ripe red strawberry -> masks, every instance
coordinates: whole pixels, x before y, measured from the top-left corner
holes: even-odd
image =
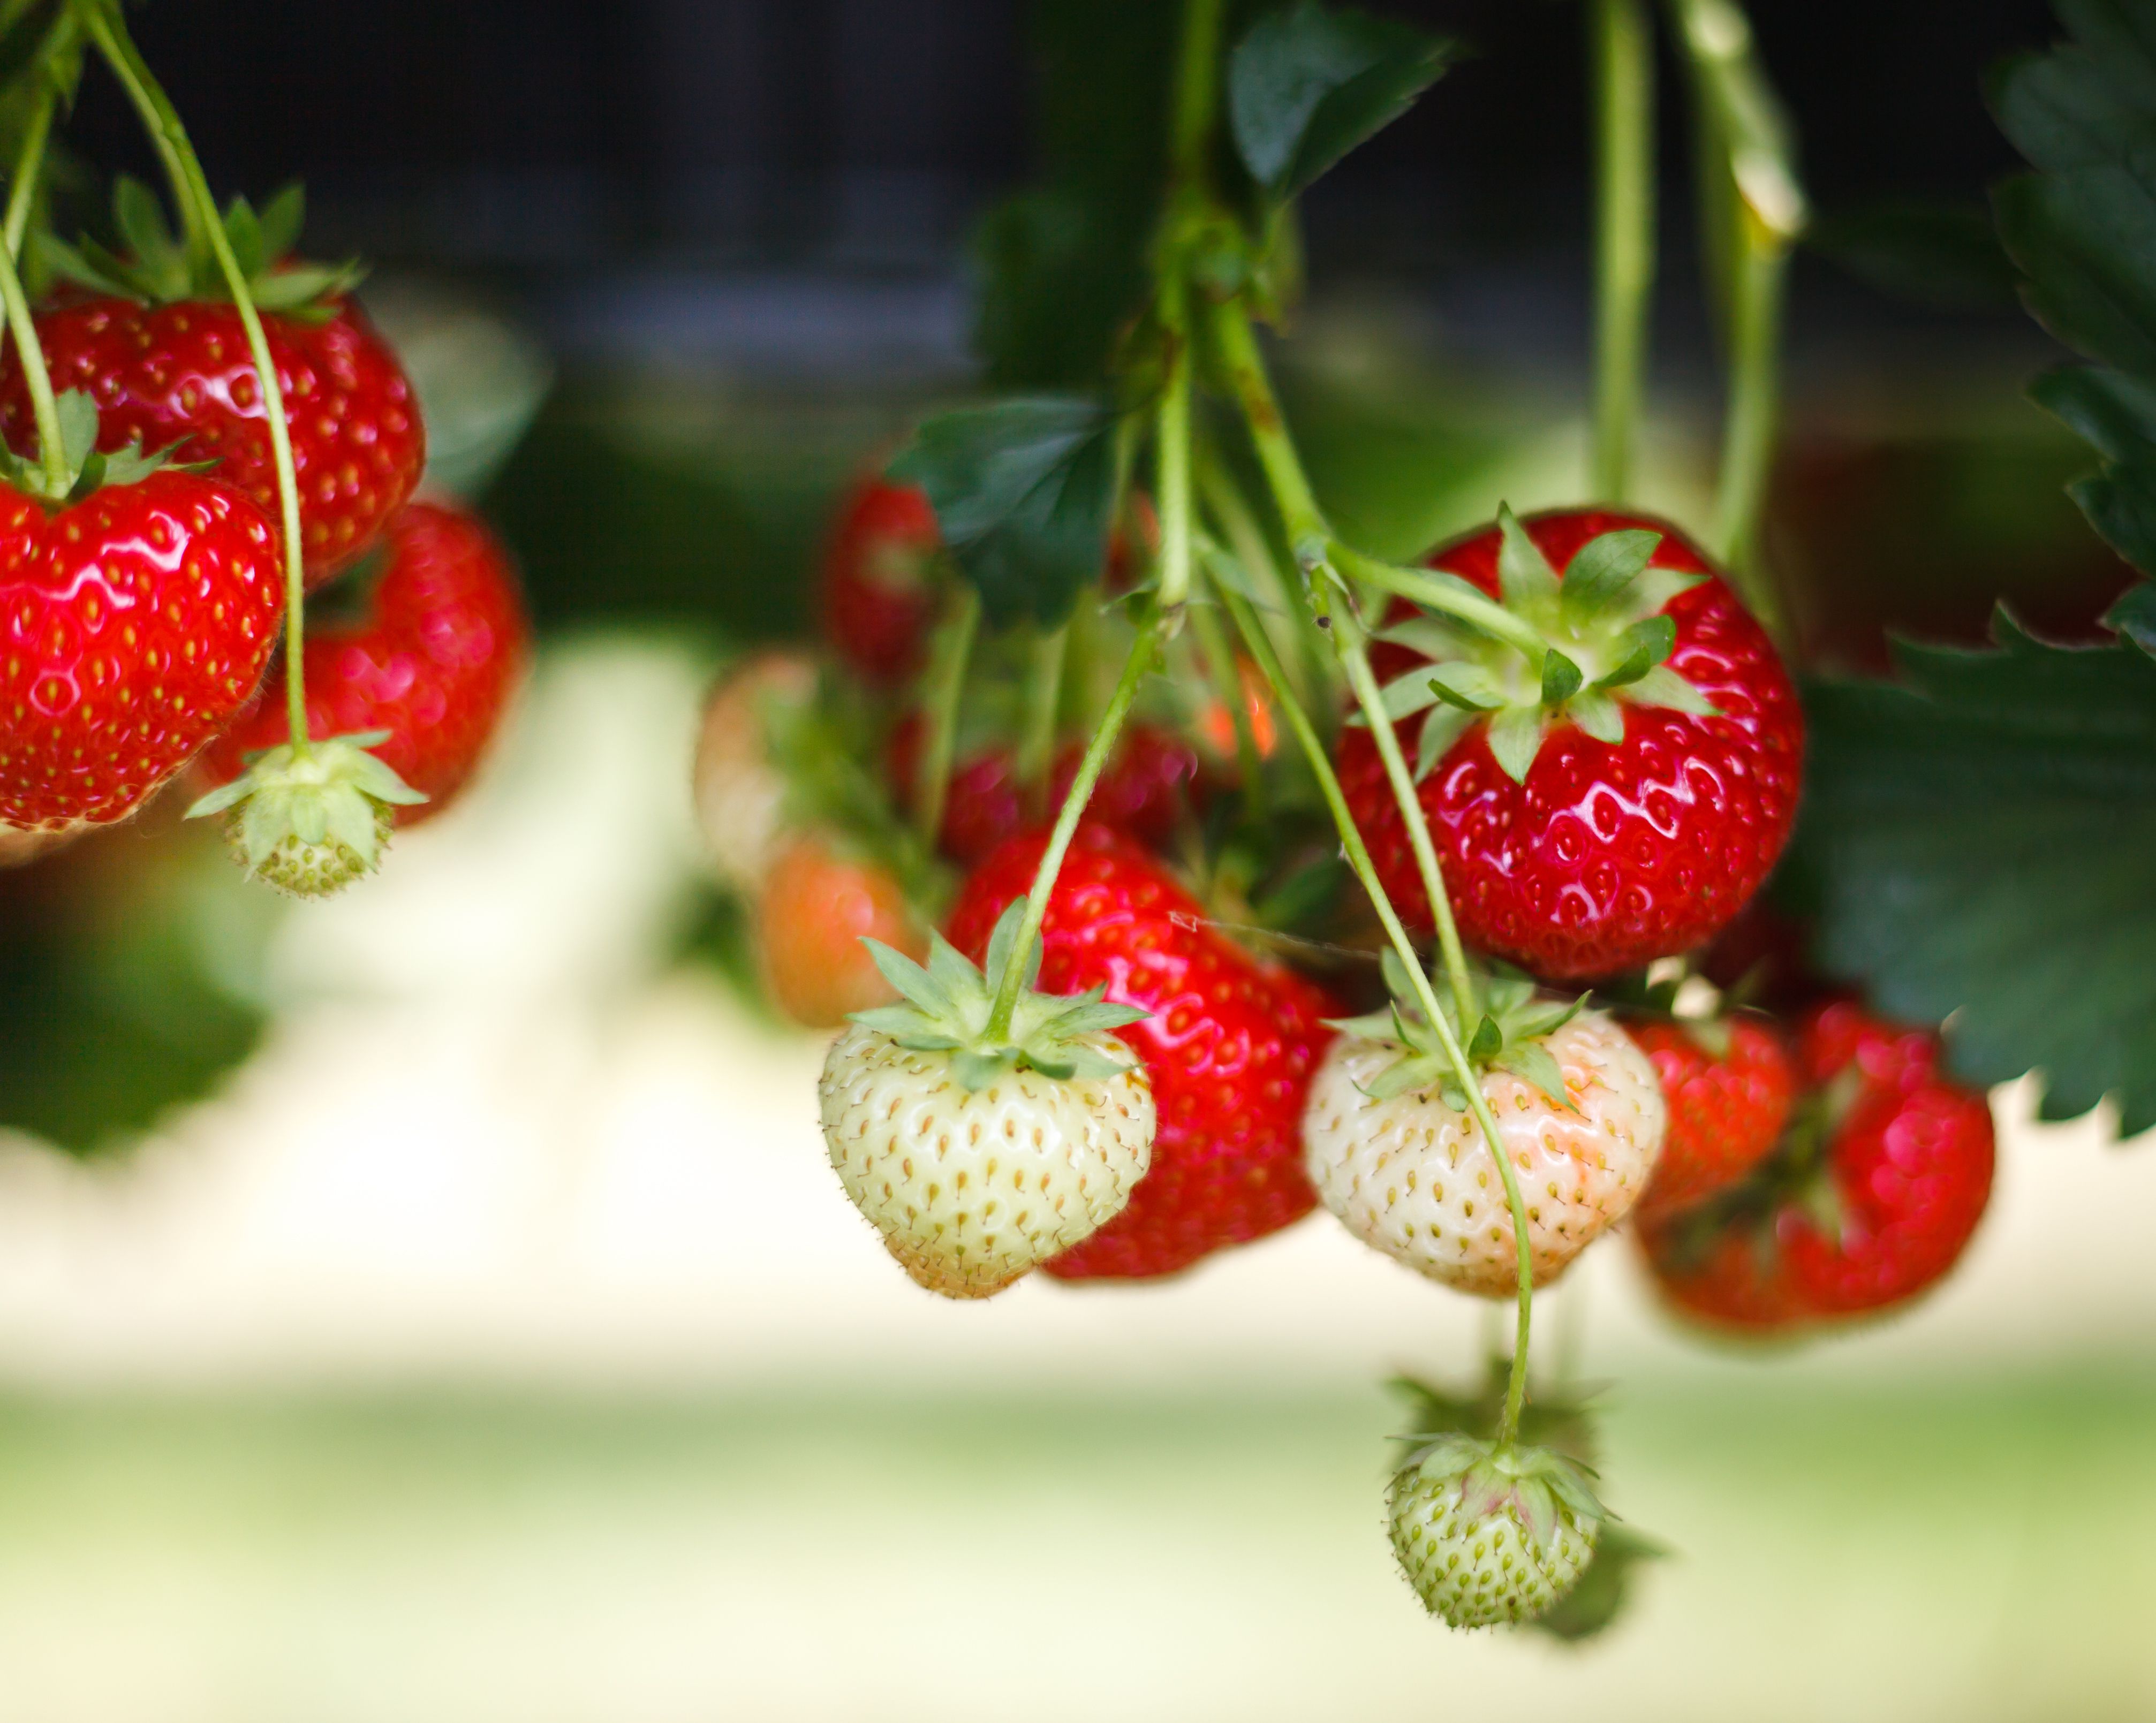
[[[1845,1319],[1899,1305],[1936,1284],[1960,1257],[1987,1206],[1994,1167],[1994,1129],[1985,1098],[1939,1074],[1939,1038],[1929,1031],[1891,1027],[1845,1001],[1813,1013],[1799,1034],[1799,1066],[1812,1090],[1774,1157],[1745,1182],[1688,1213],[1657,1218],[1641,1233],[1650,1268],[1672,1304],[1721,1326],[1758,1329]]]
[[[1156,847],[1166,844],[1201,787],[1198,754],[1173,732],[1149,725],[1128,725],[1096,785],[1088,816]],[[944,854],[966,866],[977,864],[1029,823],[1012,749],[998,746],[956,762],[947,792],[937,846]],[[911,805],[923,730],[918,715],[910,714],[894,728],[887,754],[887,768],[903,805]],[[1049,788],[1047,807],[1052,813],[1067,795],[1083,756],[1083,746],[1073,742],[1059,752]]]
[[[1740,1013],[1704,1026],[1677,1021],[1627,1021],[1625,1029],[1654,1063],[1669,1109],[1669,1125],[1660,1159],[1640,1205],[1642,1216],[1685,1208],[1739,1181],[1774,1150],[1790,1112],[1796,1084],[1796,1069],[1777,1032],[1759,1017]]]
[[[1333,1008],[1320,990],[1284,968],[1260,962],[1206,926],[1203,908],[1137,845],[1102,824],[1083,824],[1066,855],[1042,926],[1041,988],[1061,994],[1105,985],[1107,999],[1146,1009],[1150,1016],[1117,1032],[1148,1069],[1158,1118],[1151,1169],[1121,1215],[1046,1266],[1059,1279],[1147,1278],[1178,1272],[1215,1250],[1264,1236],[1302,1217],[1317,1199],[1302,1167],[1301,1120],[1312,1076],[1332,1034],[1322,1022]],[[1033,833],[1005,843],[967,879],[949,920],[952,943],[978,959],[1004,906],[1029,891],[1046,838]]]
[[[824,630],[841,662],[874,684],[888,685],[900,681],[919,668],[937,603],[931,569],[942,546],[934,510],[922,490],[871,476],[859,485],[846,500],[824,560],[822,603]]]
[[[255,689],[275,640],[283,590],[275,535],[264,511],[243,492],[217,479],[166,468],[132,483],[111,484],[54,511],[12,486],[0,485],[0,823],[49,833],[130,814],[228,722]]]
[[[85,390],[100,408],[99,450],[110,453],[133,441],[155,451],[177,444],[181,460],[217,460],[216,475],[244,490],[276,520],[279,505],[264,405],[243,327],[233,305],[202,299],[154,305],[100,295],[48,310],[35,320],[55,389]],[[329,299],[319,320],[264,312],[263,320],[285,397],[299,488],[307,582],[320,585],[369,546],[412,493],[425,463],[425,438],[416,397],[394,355],[349,300]],[[0,377],[0,433],[16,449],[27,449],[33,428],[27,396],[12,347]]]
[[[1504,603],[1552,652],[1549,659],[1397,603],[1377,662],[1393,685],[1404,748],[1421,771],[1420,799],[1465,938],[1548,977],[1573,979],[1607,975],[1687,950],[1711,936],[1746,904],[1777,859],[1794,818],[1803,749],[1803,717],[1789,679],[1766,635],[1697,550],[1665,523],[1603,510],[1565,510],[1499,522],[1433,554],[1431,565]],[[1339,743],[1340,776],[1384,886],[1404,915],[1426,926],[1431,917],[1409,842],[1368,732],[1348,727]]]
[[[475,514],[430,501],[406,506],[390,529],[386,556],[362,620],[310,626],[305,649],[309,732],[315,738],[386,730],[388,736],[370,750],[428,800],[396,808],[395,823],[408,828],[439,812],[459,793],[484,754],[530,660],[531,633],[515,575],[503,548]],[[282,664],[265,682],[259,700],[203,756],[203,775],[213,785],[238,777],[247,755],[284,743],[289,736]]]

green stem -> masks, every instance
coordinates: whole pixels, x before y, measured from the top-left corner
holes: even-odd
[[[1025,724],[1016,752],[1014,766],[1030,819],[1038,819],[1045,810],[1050,785],[1068,638],[1067,623],[1039,633],[1034,644],[1028,683]]]
[[[38,95],[27,123],[13,172],[1,238],[10,259],[19,259],[36,201],[36,193],[57,102],[57,94],[49,80],[41,80]]]
[[[1730,313],[1730,377],[1717,510],[1717,548],[1750,608],[1771,631],[1780,628],[1779,609],[1760,562],[1758,534],[1774,457],[1775,429],[1779,408],[1782,316],[1789,245],[1741,207],[1736,215],[1739,233],[1734,264]]]
[[[1331,535],[1291,438],[1256,341],[1255,328],[1246,307],[1238,300],[1221,305],[1212,322],[1219,354],[1281,517],[1291,554],[1300,562],[1310,556],[1322,556]]]
[[[1163,632],[1158,615],[1142,626],[1100,724],[1090,740],[1038,867],[1009,961],[993,1003],[986,1033],[989,1045],[1007,1039],[1033,944],[1037,938],[1064,858]]]
[[[1595,73],[1595,127],[1597,182],[1595,407],[1592,485],[1597,499],[1611,503],[1624,501],[1630,486],[1634,430],[1639,416],[1655,262],[1653,45],[1649,11],[1644,0],[1592,0],[1589,15],[1591,59]]]
[[[1193,360],[1187,311],[1189,290],[1179,278],[1173,276],[1163,285],[1160,295],[1162,314],[1173,344],[1168,379],[1159,405],[1156,460],[1161,539],[1159,603],[1171,615],[1181,609],[1188,597],[1192,567],[1194,515],[1192,480],[1193,427]]]
[[[1203,604],[1191,606],[1187,613],[1199,654],[1218,696],[1226,705],[1232,724],[1245,809],[1253,820],[1260,821],[1265,817],[1266,803],[1263,766],[1242,685],[1242,678],[1234,652],[1212,608]]]
[[[178,115],[119,21],[117,8],[98,3],[85,11],[90,37],[140,112],[172,172],[184,221],[191,208],[196,218],[189,238],[207,241],[245,331],[263,401],[278,484],[285,550],[286,596],[285,667],[290,743],[300,755],[306,754],[309,741],[304,681],[304,557],[296,473],[280,382],[260,317],[231,246],[203,172]]]
[[[915,782],[915,828],[926,854],[936,854],[951,774],[966,669],[979,623],[980,603],[977,589],[968,581],[955,582],[956,605],[938,630],[922,685],[927,726]]]
[[[1335,625],[1339,652],[1359,708],[1368,727],[1402,816],[1431,911],[1463,1033],[1471,1034],[1479,1018],[1464,953],[1439,863],[1410,770],[1399,745],[1395,727],[1387,715],[1359,623],[1342,614]]]
[[[26,295],[10,254],[0,259],[0,302],[4,304],[7,322],[14,336],[38,432],[40,459],[49,501],[56,505],[64,500],[70,485],[67,457],[49,376]]]
[[[1272,545],[1239,487],[1216,458],[1199,463],[1199,485],[1205,504],[1234,557],[1248,577],[1263,587],[1268,598],[1292,628],[1296,656],[1286,664],[1298,700],[1306,705],[1320,696],[1314,690],[1329,695],[1331,655],[1305,607],[1282,572]]]
[[[1386,894],[1324,746],[1301,707],[1293,700],[1269,637],[1240,595],[1223,592],[1221,598],[1281,708],[1285,721],[1297,740],[1334,819],[1348,860],[1375,908],[1391,945],[1404,966],[1417,1000],[1464,1092],[1499,1169],[1515,1228],[1517,1267],[1516,1338],[1506,1407],[1497,1439],[1507,1445],[1516,1438],[1527,1387],[1527,1364],[1532,1323],[1532,1272],[1524,1202],[1507,1151],[1475,1069],[1440,1007],[1419,953]]]
[[[1537,668],[1547,654],[1548,644],[1536,629],[1502,605],[1479,594],[1455,577],[1441,577],[1425,571],[1402,568],[1375,560],[1336,540],[1327,545],[1328,559],[1344,573],[1380,592],[1399,596],[1468,623],[1517,649]]]
[[[1188,186],[1204,182],[1214,117],[1223,0],[1186,0],[1177,64],[1171,158],[1177,178]]]

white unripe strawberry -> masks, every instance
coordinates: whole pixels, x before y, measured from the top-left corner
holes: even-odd
[[[786,780],[771,756],[773,718],[805,705],[814,695],[817,677],[814,662],[800,653],[772,650],[756,654],[727,672],[714,687],[703,712],[693,770],[693,794],[699,827],[721,880],[737,890],[752,894],[762,884],[783,833]]]
[[[1517,1288],[1517,1242],[1501,1169],[1447,1067],[1417,1044],[1420,1023],[1395,1017],[1392,1038],[1380,1038],[1368,1019],[1336,1042],[1314,1078],[1304,1120],[1306,1170],[1322,1201],[1358,1238],[1430,1278],[1468,1292],[1502,1298]],[[1607,1015],[1589,1010],[1563,1017],[1552,1028],[1522,1016],[1536,1008],[1521,999],[1483,1020],[1492,1026],[1509,1016],[1516,1028],[1485,1030],[1495,1056],[1481,1069],[1481,1087],[1522,1191],[1535,1283],[1553,1280],[1584,1248],[1625,1215],[1645,1188],[1666,1133],[1666,1108],[1652,1063]]]
[[[1098,992],[1065,998],[1021,990],[1007,1036],[987,1034],[993,998],[1024,906],[1016,903],[998,926],[985,975],[937,937],[926,969],[872,941],[865,941],[906,1003],[860,1013],[829,1051],[819,1086],[823,1126],[833,1166],[848,1194],[881,1234],[887,1249],[919,1285],[952,1298],[987,1297],[1087,1236],[1118,1213],[1149,1167],[1156,1114],[1147,1074],[1110,1031],[1146,1013],[1102,1002]]]
[[[1549,1450],[1450,1435],[1413,1453],[1394,1476],[1388,1493],[1390,1538],[1404,1576],[1430,1611],[1456,1629],[1522,1623],[1541,1617],[1573,1588],[1593,1557],[1604,1514],[1575,1464]]]

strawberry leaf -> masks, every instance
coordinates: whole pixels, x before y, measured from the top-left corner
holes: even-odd
[[[2156,659],[2156,583],[2143,582],[2122,596],[2103,618],[2105,625]]]
[[[2041,1070],[2045,1118],[2074,1117],[2112,1095],[2130,1134],[2156,1123],[2156,659],[2130,645],[2066,649],[2031,638],[2002,611],[1994,623],[1996,650],[1900,648],[1901,681],[1825,680],[1807,690],[1811,739],[1805,808],[1786,874],[1794,899],[1816,916],[1818,956],[1834,974],[1865,983],[1886,1013],[1917,1023],[1948,1019],[1951,1066],[1969,1080],[1989,1084]]]
[[[921,485],[934,506],[944,538],[960,572],[979,592],[986,619],[999,629],[1025,620],[1052,627],[1068,616],[1080,591],[1098,576],[1105,555],[1114,483],[1114,414],[1100,401],[1078,396],[1034,396],[949,411],[926,420],[890,470],[893,479]]]
[[[1237,149],[1253,178],[1276,201],[1293,197],[1362,142],[1404,114],[1420,93],[1441,75],[1455,51],[1450,44],[1399,22],[1301,0],[1301,3],[1268,13],[1249,29],[1229,55],[1227,84],[1229,123]]]

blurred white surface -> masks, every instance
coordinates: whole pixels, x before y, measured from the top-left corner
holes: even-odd
[[[83,1167],[22,1140],[0,1141],[0,1374],[23,1381],[208,1382],[485,1375],[576,1382],[689,1381],[858,1372],[896,1376],[1181,1380],[1272,1372],[1355,1382],[1412,1359],[1458,1364],[1474,1356],[1481,1310],[1359,1248],[1323,1215],[1162,1287],[1067,1289],[1039,1279],[983,1305],[954,1305],[916,1290],[846,1203],[824,1159],[812,1090],[822,1044],[766,1028],[701,974],[654,978],[650,959],[680,913],[696,864],[685,792],[686,749],[703,671],[690,654],[629,641],[594,642],[557,651],[542,669],[513,743],[469,803],[396,844],[383,874],[329,905],[295,910],[280,931],[270,974],[289,1008],[259,1054],[216,1100],[179,1116],[131,1158]],[[1905,1319],[1803,1351],[1783,1368],[1894,1373],[2080,1351],[2156,1355],[2155,1146],[2114,1146],[2102,1117],[2045,1129],[2025,1123],[2026,1095],[2005,1090],[1999,1187],[1977,1244],[1948,1285]],[[1681,1371],[1697,1353],[1649,1309],[1622,1241],[1598,1246],[1548,1313],[1550,1331],[1581,1325],[1589,1374]]]

